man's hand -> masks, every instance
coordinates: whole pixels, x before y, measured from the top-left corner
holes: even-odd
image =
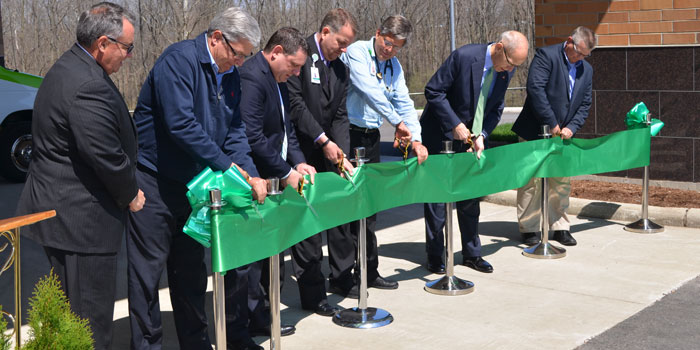
[[[136,196],[129,204],[129,209],[133,212],[137,212],[142,209],[145,203],[145,197],[143,192],[139,189]]]
[[[467,152],[476,152],[476,155],[477,159],[480,159],[482,153],[485,147],[484,144],[484,139],[483,135],[480,135],[473,139],[473,147],[467,150]]]
[[[267,183],[264,179],[256,177],[252,177],[248,180],[252,188],[252,192],[253,198],[257,200],[259,204],[263,204],[267,195]]]
[[[466,144],[471,137],[472,136],[470,132],[464,123],[459,123],[453,130],[453,137],[455,140],[459,140]]]
[[[316,169],[312,166],[306,163],[300,163],[295,167],[296,171],[303,175],[309,175],[310,177],[310,181],[313,185],[314,183],[314,176],[316,173]]]
[[[569,128],[565,127],[561,130],[561,138],[564,139],[570,139],[573,135],[573,133]]]
[[[412,136],[410,131],[403,121],[396,126],[395,135],[395,140],[393,146],[395,148],[399,147],[399,143],[408,144],[411,140],[411,136]]]
[[[554,127],[554,128],[550,130],[550,132],[552,135],[553,136],[559,136],[561,134],[561,130],[558,124]]]
[[[339,148],[337,144],[332,141],[329,141],[326,145],[322,147],[323,152],[325,157],[334,164],[338,163],[341,157],[343,157],[343,153],[342,149]],[[327,137],[326,140],[328,139]]]
[[[231,163],[231,167],[235,167],[243,176],[246,180],[249,180],[250,177],[248,173],[235,163]]]
[[[353,175],[355,170],[355,169],[351,163],[347,158],[344,158],[343,160],[343,164],[346,171],[351,175]],[[345,175],[341,173],[341,177]]]
[[[422,143],[418,141],[413,141],[412,144],[413,151],[417,157],[418,164],[422,164],[427,158],[428,156],[428,152],[426,147],[422,145]]]
[[[290,186],[296,190],[298,190],[299,185],[300,181],[305,181],[302,174],[301,174],[297,171],[293,169],[292,169],[289,175],[286,179],[283,180],[285,186]]]

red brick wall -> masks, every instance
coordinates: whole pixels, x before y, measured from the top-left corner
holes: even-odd
[[[598,34],[598,46],[633,46],[656,45],[687,45],[700,44],[700,0],[535,0],[535,45],[539,47],[563,41],[575,27],[582,25],[590,28]]]

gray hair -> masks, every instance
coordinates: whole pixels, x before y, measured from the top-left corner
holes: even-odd
[[[230,7],[214,17],[210,23],[207,35],[211,35],[216,30],[220,30],[227,39],[234,41],[246,40],[255,47],[259,46],[261,35],[261,31],[257,21],[246,11],[238,7]]]
[[[408,42],[413,30],[411,23],[408,19],[401,15],[395,15],[389,17],[383,21],[379,29],[381,35],[390,35],[394,36],[398,40],[404,40]]]
[[[593,50],[597,44],[597,40],[595,35],[588,27],[580,26],[575,29],[571,35],[572,39],[575,44],[581,43],[581,42],[585,43],[589,50]]]
[[[122,35],[123,27],[123,20],[125,19],[134,25],[134,15],[121,6],[108,2],[101,2],[91,7],[80,15],[76,31],[76,35],[78,43],[85,48],[90,48],[96,40],[102,36],[106,36],[112,38],[118,38]]]
[[[523,45],[527,46],[528,44],[527,40],[522,33],[513,30],[509,30],[502,33],[499,40],[504,46],[508,51],[513,51],[518,49]]]

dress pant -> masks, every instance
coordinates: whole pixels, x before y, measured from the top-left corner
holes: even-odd
[[[380,134],[379,129],[366,129],[357,127],[351,124],[350,127],[350,142],[352,155],[351,158],[354,158],[354,148],[364,146],[368,163],[380,163]],[[376,223],[376,213],[366,218],[367,259],[367,282],[373,281],[379,276],[378,269],[378,258],[377,241],[375,233]],[[353,258],[357,257],[357,241],[360,225],[359,221],[350,222],[350,230],[354,245]],[[355,269],[354,269],[356,276],[359,272],[359,262],[356,261]]]
[[[322,272],[322,262],[323,258],[322,245],[322,232],[306,239],[291,247],[292,262],[300,294],[301,305],[303,309],[314,310],[319,303],[327,299],[326,295],[325,278]],[[336,285],[343,289],[349,289],[353,286],[352,269],[354,265],[354,245],[350,230],[349,224],[345,224],[326,230],[329,258],[329,264],[331,272],[329,278],[331,284]],[[305,154],[308,163],[313,166],[320,172],[336,172],[338,166],[332,164],[324,157],[322,152],[312,152]]]
[[[99,254],[86,254],[47,247],[43,247],[53,270],[57,276],[63,290],[70,303],[71,310],[80,317],[87,319],[93,332],[94,350],[109,350],[112,338],[112,330],[116,284],[117,253]]]
[[[265,306],[265,298],[261,282],[261,274],[263,267],[263,260],[245,265],[227,272],[224,278],[225,288],[225,303],[227,344],[231,347],[235,344],[250,339],[250,334],[249,329],[258,328],[263,328],[270,325],[269,311]]]
[[[480,198],[475,198],[456,202],[457,216],[461,237],[463,258],[476,257],[481,256],[481,244],[478,232],[480,209]],[[444,230],[446,219],[446,207],[445,203],[424,203],[424,211],[426,239],[426,251],[428,256],[438,257],[442,258],[444,255]]]
[[[517,190],[517,214],[520,233],[529,232],[537,232],[541,231],[541,214],[542,180],[539,178],[531,178],[527,184]],[[570,184],[570,177],[552,177],[547,180],[548,186],[548,203],[549,209],[548,213],[549,225],[549,230],[570,230],[570,223],[566,212],[569,206]]]
[[[127,228],[128,290],[132,349],[160,349],[162,341],[162,326],[158,290],[161,275],[166,267],[176,329],[181,349],[211,349],[211,342],[208,335],[205,308],[205,295],[207,280],[207,273],[204,261],[204,247],[182,232],[191,209],[185,194],[187,190],[185,185],[161,177],[139,164],[136,174],[138,184],[146,199],[143,209],[135,213],[130,212]]]

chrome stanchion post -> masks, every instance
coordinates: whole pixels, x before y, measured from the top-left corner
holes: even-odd
[[[393,320],[393,316],[387,311],[379,308],[367,307],[367,270],[366,243],[366,218],[359,219],[358,248],[358,260],[360,271],[360,279],[358,307],[350,308],[340,311],[333,316],[333,323],[344,327],[364,329],[381,327],[390,324]],[[356,163],[358,168],[367,162],[364,147],[358,147],[354,149],[355,154],[355,158],[350,160]]]
[[[219,272],[215,272],[213,278],[214,311],[215,331],[215,339],[216,349],[226,349],[226,334],[225,311],[225,287],[223,275]],[[211,215],[215,215],[225,203],[222,199],[220,189],[213,189],[209,191],[210,201],[209,206],[211,210]]]
[[[655,223],[648,218],[648,202],[649,180],[649,167],[648,165],[644,167],[644,172],[642,194],[642,218],[625,226],[624,230],[637,233],[656,233],[664,231],[664,227]],[[651,125],[651,115],[647,114],[646,124]]]
[[[445,259],[446,263],[445,268],[445,276],[439,279],[426,283],[424,289],[428,292],[441,295],[463,295],[473,292],[474,288],[474,283],[454,276],[453,230],[452,221],[453,217],[452,214],[454,203],[450,202],[445,204],[446,209],[445,218]],[[443,141],[443,147],[442,154],[454,154],[452,147],[452,141]]]
[[[542,189],[541,208],[541,230],[542,236],[540,242],[534,246],[524,249],[522,254],[527,257],[541,259],[556,259],[566,257],[566,249],[552,245],[548,241],[549,232],[548,197],[549,191],[547,178],[543,177],[541,180]],[[549,129],[549,125],[543,125],[541,131],[543,132],[538,136],[542,136],[544,139],[548,139],[552,136]]]
[[[281,323],[280,300],[280,254],[275,254],[270,257],[269,266],[269,276],[270,280],[269,297],[271,319],[270,350],[281,350]],[[283,193],[279,189],[279,178],[270,178],[268,181],[268,196],[275,196]]]

